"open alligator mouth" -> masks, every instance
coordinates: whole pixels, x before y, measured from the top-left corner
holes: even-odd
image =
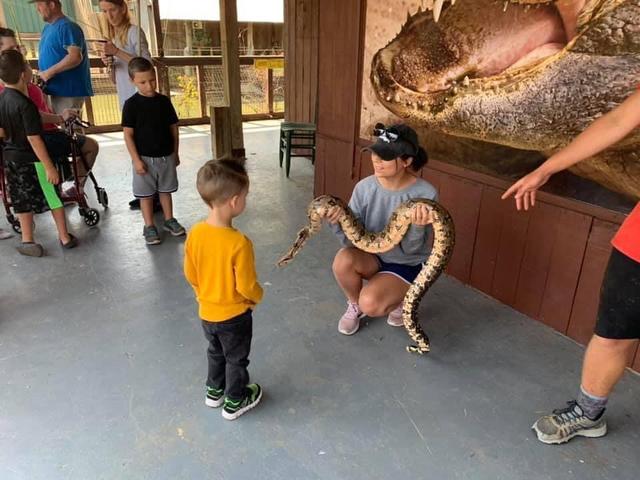
[[[426,96],[454,88],[459,82],[464,85],[528,68],[562,51],[576,34],[579,12],[585,8],[586,0],[565,1],[560,3],[543,0],[511,0],[504,2],[489,0],[461,0],[447,4],[440,0],[435,0],[431,11],[419,11],[409,19],[396,39],[376,54],[372,71],[377,90],[384,95],[385,87],[391,87],[397,97],[398,91]],[[394,94],[389,89],[387,96]]]

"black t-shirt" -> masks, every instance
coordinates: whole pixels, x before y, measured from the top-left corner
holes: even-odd
[[[25,153],[35,156],[26,136],[42,135],[43,129],[40,115],[36,106],[30,99],[21,92],[12,88],[5,88],[0,95],[0,127],[4,129],[5,134],[4,143],[4,150],[8,152]],[[32,160],[37,160],[34,156]]]
[[[136,147],[140,155],[155,157],[167,156],[174,153],[174,144],[170,127],[178,122],[178,118],[174,108],[168,97],[158,93],[152,97],[146,97],[137,92],[125,102],[122,115],[122,127],[134,128],[134,138]]]

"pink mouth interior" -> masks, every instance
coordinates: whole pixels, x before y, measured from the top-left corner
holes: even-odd
[[[452,61],[447,65],[445,60],[441,68],[438,64],[438,59],[455,54],[447,50],[447,43],[437,37],[443,38],[448,34],[437,32],[437,28],[447,29],[445,16],[439,21],[445,24],[432,28],[424,29],[417,47],[403,49],[402,46],[392,61],[392,73],[394,77],[404,79],[400,82],[405,88],[422,93],[430,93],[449,89],[455,80],[459,80],[466,76],[470,79],[488,77],[500,74],[508,70],[528,65],[559,52],[575,34],[575,29],[577,14],[584,5],[584,0],[576,0],[575,2],[558,10],[555,5],[544,5],[539,8],[526,9],[521,5],[510,5],[505,13],[501,7],[477,12],[479,24],[475,29],[482,30],[481,41],[469,44],[463,61],[459,62]],[[467,39],[462,41],[473,42],[474,33],[465,34]],[[458,12],[452,11],[444,13],[459,16]],[[463,1],[459,8],[466,8]],[[422,72],[419,76],[414,72]]]

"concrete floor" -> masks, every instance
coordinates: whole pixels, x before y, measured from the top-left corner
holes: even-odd
[[[15,253],[12,239],[0,244],[0,480],[79,479],[390,479],[394,478],[495,480],[542,479],[638,479],[640,438],[640,378],[627,373],[609,406],[610,435],[600,440],[577,439],[562,447],[539,444],[529,427],[537,416],[573,397],[578,384],[582,348],[540,324],[448,278],[441,279],[423,301],[422,320],[433,342],[433,353],[422,358],[405,353],[406,333],[370,319],[356,336],[344,337],[335,326],[345,302],[329,270],[336,243],[327,231],[314,238],[296,260],[283,271],[272,266],[305,221],[304,209],[312,194],[312,168],[305,159],[294,159],[290,180],[277,167],[277,127],[247,124],[246,140],[252,186],[248,211],[236,224],[253,239],[266,296],[255,315],[251,376],[265,387],[265,397],[260,407],[233,423],[204,406],[205,344],[191,291],[182,277],[182,241],[169,238],[161,246],[149,248],[142,242],[140,213],[129,211],[130,165],[118,135],[100,135],[103,145],[96,174],[107,189],[112,203],[97,229],[86,229],[73,208],[67,212],[82,247],[66,253],[56,246],[53,226],[48,215],[38,218],[37,234],[50,252],[45,259],[25,259]],[[210,156],[206,129],[183,130],[180,175],[182,187],[175,197],[177,218],[189,227],[206,213],[193,186],[196,168]]]

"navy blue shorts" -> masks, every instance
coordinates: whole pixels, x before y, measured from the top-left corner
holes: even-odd
[[[377,254],[376,257],[380,266],[378,273],[389,273],[401,279],[410,285],[413,282],[421,270],[422,270],[423,264],[413,265],[408,265],[384,262]]]

